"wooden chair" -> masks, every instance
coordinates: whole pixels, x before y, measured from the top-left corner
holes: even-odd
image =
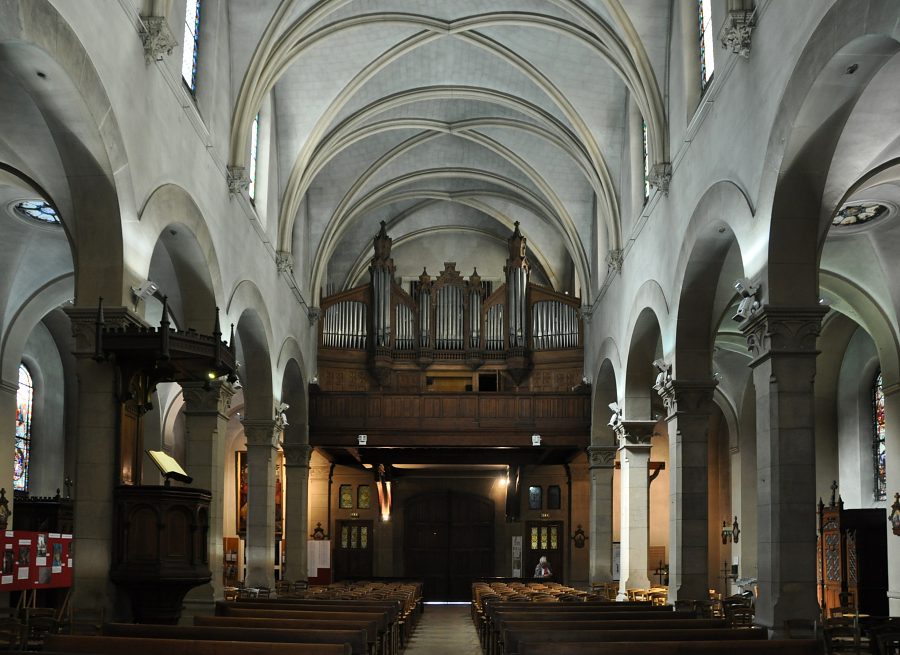
[[[877,646],[877,651],[879,655],[900,655],[900,632],[890,631],[892,632],[882,632],[875,637],[875,641]]]
[[[86,635],[98,635],[102,633],[102,628],[105,617],[105,612],[103,607],[96,608],[90,607],[78,607],[70,605],[61,631],[67,634]]]
[[[787,619],[784,623],[785,633],[788,639],[819,639],[819,626],[817,621],[808,619]]]
[[[16,650],[21,649],[24,635],[24,626],[17,619],[8,617],[0,617],[0,650]]]
[[[753,608],[736,606],[728,609],[726,616],[729,628],[746,628],[753,627],[755,615]]]
[[[837,616],[827,620],[824,629],[824,634],[827,653],[852,653],[859,654],[863,652],[863,641],[858,621],[855,616]]]
[[[37,650],[42,649],[45,636],[58,633],[59,629],[59,623],[56,617],[56,610],[52,608],[36,608],[31,607],[25,608],[23,648],[26,650]]]

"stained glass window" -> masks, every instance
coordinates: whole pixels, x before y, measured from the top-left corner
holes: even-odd
[[[19,378],[17,398],[13,489],[19,491],[28,491],[28,471],[30,454],[33,399],[34,393],[32,377],[26,367],[20,363],[19,370]]]
[[[712,31],[711,20],[712,15],[711,8],[711,0],[698,0],[698,13],[700,32],[700,59],[701,89],[705,90],[713,78],[714,68],[714,36]]]
[[[257,114],[252,124],[251,131],[250,161],[249,172],[249,185],[248,192],[251,202],[255,199],[256,180],[257,172],[258,139],[259,125],[259,114]]]
[[[342,509],[353,509],[353,485],[345,484],[339,486],[339,507]]]
[[[193,93],[196,89],[197,62],[199,39],[200,13],[200,0],[187,0],[186,6],[184,32],[182,66],[182,78]]]
[[[648,199],[650,194],[650,176],[648,142],[648,134],[646,122],[642,122],[642,153],[643,175],[644,202]]]
[[[534,510],[538,510],[542,509],[542,488],[539,486],[530,486],[528,491],[529,509]]]
[[[17,213],[24,217],[52,225],[56,225],[60,224],[60,219],[58,214],[54,207],[44,200],[28,200],[19,202],[14,206]]]
[[[874,476],[874,500],[879,501],[886,500],[886,447],[885,406],[882,374],[879,370],[874,382],[872,390],[873,406],[873,454]]]
[[[561,488],[557,485],[552,485],[548,487],[547,509],[558,510],[561,508]]]
[[[371,491],[369,485],[359,485],[357,493],[357,507],[360,509],[370,509],[371,503]]]

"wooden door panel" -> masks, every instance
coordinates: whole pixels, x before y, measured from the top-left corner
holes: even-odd
[[[334,551],[334,580],[373,577],[373,521],[338,521],[337,528],[337,540]]]
[[[419,495],[409,500],[405,508],[406,523],[405,538],[405,576],[424,579],[424,593],[427,600],[465,600],[470,597],[472,578],[492,576],[494,559],[493,542],[494,507],[491,500],[471,495],[447,492]]]

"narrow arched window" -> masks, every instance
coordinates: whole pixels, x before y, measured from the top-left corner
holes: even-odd
[[[649,160],[648,137],[647,123],[642,121],[642,155],[643,177],[643,184],[644,202],[648,200],[650,193],[650,173]]]
[[[872,435],[874,482],[874,500],[879,501],[886,500],[886,446],[885,407],[882,371],[878,371],[872,386],[872,418],[873,422]]]
[[[34,397],[33,379],[27,368],[21,363],[19,369],[16,416],[13,489],[17,491],[28,492],[28,471],[30,456],[32,417],[32,412]]]
[[[182,78],[193,94],[196,89],[197,61],[199,41],[200,15],[200,0],[187,0],[185,16],[182,65]]]
[[[698,13],[700,33],[700,69],[701,89],[704,91],[712,80],[715,66],[714,59],[714,39],[711,22],[712,15],[711,6],[711,0],[698,0]]]
[[[251,201],[255,201],[257,170],[258,141],[259,127],[259,114],[257,114],[252,124],[251,129],[250,159],[249,164],[249,181],[248,194]]]

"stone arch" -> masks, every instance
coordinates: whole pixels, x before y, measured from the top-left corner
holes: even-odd
[[[712,358],[715,335],[721,320],[721,311],[730,304],[734,295],[733,280],[721,280],[725,260],[734,247],[738,247],[737,258],[741,263],[740,272],[743,278],[743,259],[740,253],[740,246],[731,225],[749,222],[750,208],[745,198],[731,182],[720,182],[709,188],[701,198],[688,225],[676,270],[677,290],[677,304],[675,308],[675,346],[672,364],[674,377],[682,379],[710,380],[712,376]]]
[[[309,440],[308,419],[308,388],[304,371],[303,359],[297,343],[293,338],[289,338],[283,344],[279,358],[278,367],[281,371],[281,383],[280,398],[282,403],[286,403],[290,406],[287,410],[288,423],[284,433],[284,443],[306,444]]]
[[[98,296],[103,296],[110,305],[127,305],[131,280],[125,280],[123,257],[123,239],[119,205],[119,183],[130,186],[128,175],[114,176],[114,171],[128,171],[124,145],[109,98],[88,54],[75,32],[47,0],[24,3],[2,0],[2,12],[5,18],[0,27],[0,59],[15,73],[40,110],[62,165],[64,180],[34,178],[51,194],[67,223],[72,245],[75,274],[75,300],[78,305],[95,307]],[[35,68],[45,74],[39,83],[33,81]],[[131,197],[130,189],[123,189],[123,196]]]
[[[274,382],[269,344],[272,343],[272,330],[264,300],[258,289],[252,282],[245,280],[237,285],[228,304],[227,315],[239,317],[235,328],[236,351],[239,364],[239,375],[243,390],[245,409],[245,419],[256,420],[272,420],[274,413]]]
[[[594,378],[593,385],[593,394],[591,432],[591,445],[599,445],[610,446],[615,445],[616,439],[615,434],[608,424],[611,412],[608,406],[612,403],[618,403],[619,399],[616,382],[615,366],[612,360],[604,357]]]
[[[757,226],[761,237],[768,231],[768,248],[755,263],[764,273],[763,297],[772,305],[815,305],[818,300],[818,262],[830,218],[836,208],[832,192],[826,194],[830,164],[844,128],[860,96],[888,58],[900,49],[900,26],[887,18],[894,9],[890,0],[871,0],[863,12],[855,2],[841,0],[832,6],[814,30],[786,86],[770,136],[760,193],[760,214],[771,216],[768,225]],[[866,58],[866,64],[852,75],[844,75],[843,63],[854,63],[843,57]],[[833,86],[839,78],[840,93]],[[839,198],[846,190],[845,186],[837,192]]]
[[[212,333],[215,308],[223,303],[222,278],[217,255],[211,234],[201,211],[189,193],[177,185],[167,184],[159,187],[150,194],[141,211],[139,227],[135,229],[155,237],[152,251],[140,253],[141,261],[134,263],[136,270],[145,272],[148,278],[160,284],[161,292],[170,296],[170,307],[181,320],[178,327],[195,329],[204,334]],[[168,285],[153,277],[154,273],[168,273]],[[135,235],[136,240],[144,240],[143,236]],[[162,256],[169,261],[161,261]]]
[[[660,321],[652,308],[644,307],[637,316],[630,337],[624,383],[624,414],[627,418],[647,420],[653,418],[654,410],[658,408],[657,397],[652,389],[656,374],[652,361],[663,356],[663,351]]]

